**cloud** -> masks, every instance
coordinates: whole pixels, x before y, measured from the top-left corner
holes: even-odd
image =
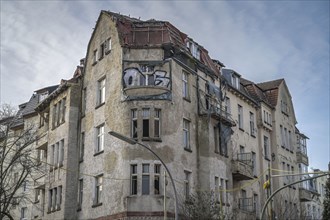
[[[298,128],[311,137],[309,142],[311,151],[318,149],[329,150],[329,122],[329,100],[329,1],[310,2],[306,1],[273,2],[251,1],[244,2],[212,1],[90,1],[46,1],[6,1],[1,3],[1,97],[0,102],[10,102],[17,104],[27,101],[34,90],[47,86],[57,84],[63,78],[70,78],[80,58],[85,56],[88,42],[93,28],[101,10],[108,10],[128,15],[146,20],[151,18],[169,21],[180,30],[184,32],[208,50],[212,58],[220,60],[228,67],[233,69],[240,73],[243,77],[256,82],[285,78],[293,99],[298,122]],[[324,163],[320,168],[327,168]]]

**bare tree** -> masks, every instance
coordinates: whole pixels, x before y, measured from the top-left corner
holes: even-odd
[[[193,220],[216,220],[231,219],[235,219],[235,216],[232,211],[224,210],[222,205],[219,199],[219,195],[213,191],[198,191],[195,193],[190,195],[185,201],[181,203],[182,205],[181,210],[186,219]]]
[[[34,149],[32,145],[37,140],[36,130],[33,125],[24,125],[23,119],[19,112],[15,114],[14,108],[9,105],[3,105],[0,109],[0,219],[6,218],[13,219],[12,215],[10,213],[11,208],[24,200],[29,199],[21,190],[25,185],[27,180],[38,169],[38,162],[32,155]],[[22,125],[17,129],[13,129],[14,125],[18,124]]]

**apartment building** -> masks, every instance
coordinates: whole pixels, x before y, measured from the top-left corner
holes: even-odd
[[[296,120],[291,96],[284,79],[260,83],[251,82],[219,61],[210,57],[207,50],[170,23],[153,19],[145,21],[107,11],[101,11],[87,48],[86,56],[76,70],[70,80],[62,80],[57,88],[37,90],[39,100],[32,107],[34,124],[38,124],[38,139],[34,147],[45,171],[32,181],[33,185],[34,204],[23,208],[24,215],[20,218],[40,219],[163,219],[164,211],[173,220],[175,211],[175,195],[161,161],[141,146],[132,145],[109,135],[108,131],[115,131],[146,145],[159,155],[171,172],[177,189],[179,213],[182,217],[186,200],[192,194],[199,192],[213,192],[226,219],[257,219],[269,193],[295,180],[293,176],[270,177],[275,174],[290,174],[303,171],[308,164],[305,136],[296,128]],[[294,186],[285,190],[273,203],[273,216],[278,218],[295,219],[301,210],[302,197],[300,187]],[[271,178],[271,189],[264,189],[263,184]]]

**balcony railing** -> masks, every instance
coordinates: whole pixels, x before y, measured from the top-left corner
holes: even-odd
[[[226,109],[223,106],[220,110],[220,106],[218,105],[212,105],[212,103],[209,107],[208,111],[210,112],[212,117],[216,119],[220,119],[224,124],[230,126],[230,127],[235,126],[235,122],[232,118],[230,113],[224,110]]]
[[[232,167],[233,178],[236,180],[248,180],[253,178],[253,168],[252,157],[252,153],[238,153],[237,156],[236,160],[233,160]]]
[[[297,163],[302,163],[308,166],[309,164],[309,159],[307,155],[308,154],[306,154],[301,151],[297,151],[296,153],[297,159]]]
[[[307,189],[302,187],[300,187],[299,190],[299,198],[301,202],[307,202],[312,201],[314,197],[319,196],[319,194],[316,189],[311,187],[307,187]]]
[[[239,198],[239,209],[244,211],[251,212],[255,212],[255,210],[253,198]]]

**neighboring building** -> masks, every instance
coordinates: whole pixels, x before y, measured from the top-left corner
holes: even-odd
[[[62,80],[59,86],[36,91],[37,102],[33,102],[33,118],[24,117],[24,121],[38,124],[38,140],[34,146],[43,171],[32,183],[34,204],[22,207],[23,218],[41,219],[161,219],[164,215],[164,206],[169,218],[174,218],[174,192],[164,175],[165,170],[160,161],[144,148],[128,144],[109,135],[108,131],[116,131],[147,145],[159,155],[171,171],[179,196],[180,215],[188,195],[201,191],[214,191],[218,201],[227,219],[257,219],[268,193],[299,178],[288,176],[271,179],[271,189],[263,189],[263,184],[270,178],[268,168],[274,174],[289,174],[307,171],[308,161],[305,136],[296,128],[296,120],[291,96],[284,79],[276,80],[257,84],[241,77],[239,73],[225,67],[221,62],[210,57],[206,49],[168,22],[153,19],[145,21],[102,10],[88,45],[86,57],[77,68],[71,80]],[[273,215],[279,219],[297,219],[303,209],[302,187],[289,187],[273,203]],[[31,100],[20,107],[30,105]]]

